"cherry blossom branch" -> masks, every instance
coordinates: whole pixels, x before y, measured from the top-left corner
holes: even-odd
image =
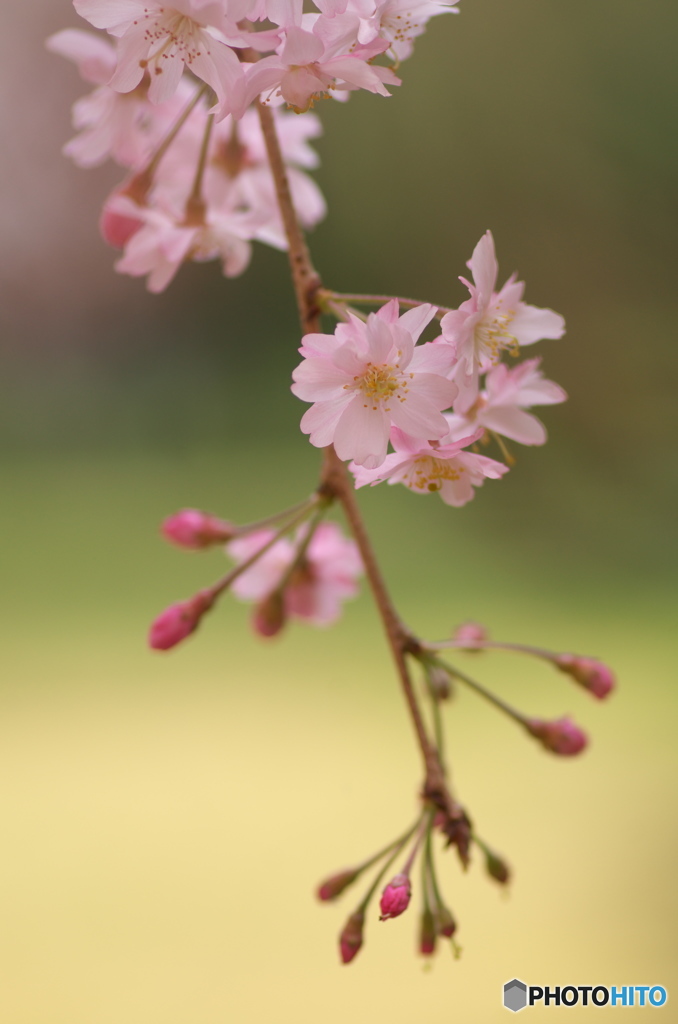
[[[317,296],[321,305],[326,304],[331,307],[339,303],[343,304],[352,303],[380,306],[392,300],[394,296],[384,295],[353,293],[341,293],[322,289]],[[415,308],[422,305],[422,300],[417,300],[396,296],[395,297],[400,305],[409,308]],[[438,306],[435,316],[438,320],[447,313],[452,311],[450,307]]]
[[[288,255],[303,334],[318,332],[320,310],[316,301],[316,295],[320,287],[320,279],[313,267],[304,234],[299,223],[292,200],[287,173],[278,138],[273,115],[271,108],[259,101],[257,106],[271,171],[274,179],[278,204],[288,244]]]
[[[387,589],[345,468],[331,445],[324,449],[324,462],[321,476],[322,486],[340,502],[359,549],[369,584],[387,637],[423,759],[426,773],[425,792],[446,790],[444,773],[438,751],[429,738],[415,693],[405,654],[419,649],[418,643],[406,629],[398,616]],[[321,281],[311,262],[309,251],[292,202],[287,175],[271,110],[260,102],[258,106],[260,121],[276,189],[276,193],[288,243],[288,254],[303,333],[319,332]]]

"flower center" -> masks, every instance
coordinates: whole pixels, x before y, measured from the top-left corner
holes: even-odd
[[[381,17],[380,23],[386,37],[393,42],[408,42],[421,33],[423,29],[424,21],[418,21],[412,12],[396,13],[387,10]]]
[[[173,58],[177,56],[187,64],[191,64],[195,58],[201,56],[200,36],[202,27],[192,19],[174,10],[161,7],[154,11],[146,10],[142,18],[137,19],[136,24],[146,23],[144,37],[149,47],[149,58],[139,62],[143,68],[152,60]],[[159,64],[155,71],[159,74]]]
[[[493,317],[487,316],[475,327],[474,338],[477,354],[481,357],[489,357],[493,364],[499,362],[502,350],[509,350],[513,356],[517,356],[519,345],[517,338],[509,332],[508,328],[514,317],[514,311],[510,310],[505,312],[496,307]]]
[[[411,489],[433,492],[439,491],[445,481],[454,481],[459,479],[464,467],[459,465],[455,466],[452,460],[445,461],[428,456],[421,456],[414,461],[412,469],[403,476],[403,483]]]
[[[383,409],[386,413],[390,411],[389,402],[394,399],[404,403],[408,390],[407,384],[414,374],[405,375],[400,369],[399,364],[392,365],[388,364],[374,365],[368,362],[366,371],[361,375],[354,377],[354,383],[350,385],[345,385],[345,388],[356,391],[361,391],[365,399],[364,407],[368,408],[371,404],[372,409],[376,411],[380,403],[384,403]]]

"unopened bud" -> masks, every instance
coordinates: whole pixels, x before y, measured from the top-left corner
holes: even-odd
[[[207,547],[211,545],[228,541],[235,535],[236,529],[232,524],[198,510],[190,509],[184,509],[165,519],[161,527],[161,532],[166,539],[178,546],[195,550]]]
[[[287,619],[284,596],[280,590],[274,590],[255,607],[252,619],[252,625],[256,632],[265,637],[272,637],[278,634],[283,628]]]
[[[409,877],[404,874],[397,874],[388,884],[383,891],[380,902],[381,915],[380,920],[385,920],[396,917],[403,913],[409,905],[411,894],[411,883]]]
[[[356,956],[363,944],[363,933],[365,917],[364,911],[356,911],[349,918],[340,935],[340,952],[342,963],[346,964],[351,962]]]
[[[462,645],[470,650],[477,649],[481,649],[488,639],[488,633],[482,625],[473,621],[469,621],[457,627],[453,634],[453,638],[458,644]]]
[[[333,876],[322,882],[317,890],[317,895],[320,900],[325,901],[329,901],[336,898],[340,895],[353,883],[360,873],[360,869],[348,869]]]
[[[485,849],[485,866],[488,874],[495,880],[503,885],[507,884],[510,879],[510,870],[505,861],[491,850]]]
[[[444,700],[449,699],[452,688],[449,673],[444,669],[434,664],[427,669],[427,675],[429,684],[433,695],[436,700]]]
[[[560,670],[568,674],[598,699],[604,699],[615,687],[615,676],[609,667],[596,659],[566,654],[555,657],[554,663]]]
[[[451,913],[447,907],[442,906],[438,908],[437,917],[437,926],[439,934],[444,936],[450,938],[454,935],[457,929],[457,924]]]
[[[169,650],[185,639],[195,631],[204,613],[212,606],[214,599],[213,595],[208,591],[199,594],[187,601],[171,605],[156,618],[150,628],[148,641],[151,648],[157,650]]]
[[[588,742],[587,735],[568,718],[565,717],[556,721],[548,722],[535,719],[527,721],[526,726],[529,732],[542,743],[547,750],[562,756],[569,756],[576,755],[584,749]]]
[[[434,954],[437,940],[437,931],[435,918],[431,910],[427,908],[423,910],[420,921],[419,952],[426,957]]]
[[[122,249],[136,232],[143,227],[144,223],[142,219],[118,212],[115,208],[105,205],[100,216],[99,226],[102,237],[112,247]]]

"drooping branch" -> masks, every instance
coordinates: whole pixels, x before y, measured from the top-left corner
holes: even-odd
[[[393,657],[423,759],[426,775],[425,791],[438,791],[445,788],[443,771],[437,749],[429,738],[416,696],[405,653],[418,647],[417,641],[404,627],[391,600],[366,528],[358,507],[345,465],[330,444],[324,451],[321,486],[341,504],[361,555],[367,577]],[[258,106],[260,121],[276,189],[276,193],[288,243],[288,254],[303,333],[319,332],[320,309],[316,300],[321,284],[320,277],[313,267],[305,238],[294,209],[287,174],[271,109],[260,102]]]

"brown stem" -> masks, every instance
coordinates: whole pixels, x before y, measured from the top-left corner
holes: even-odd
[[[288,255],[303,333],[318,333],[320,310],[315,300],[315,296],[320,286],[320,277],[313,268],[303,232],[297,218],[291,196],[288,178],[279,143],[272,109],[259,101],[258,108],[260,121],[272,173],[274,178],[278,203],[288,244]]]
[[[391,649],[424,762],[426,774],[425,792],[445,789],[444,773],[438,752],[428,737],[406,660],[406,652],[420,649],[418,643],[404,627],[392,603],[355,498],[345,465],[338,457],[332,445],[324,449],[324,460],[321,478],[321,489],[335,497],[341,504],[360,552],[367,577]],[[320,277],[313,268],[304,235],[298,221],[291,197],[288,180],[271,109],[259,102],[259,116],[270,165],[275,182],[278,202],[287,238],[289,259],[303,333],[315,333],[319,331],[320,310],[317,299],[321,284]]]
[[[400,305],[410,308],[415,308],[424,304],[422,300],[416,300],[399,296],[395,296],[372,294],[328,292],[326,301],[336,301],[342,303],[351,303],[373,305],[383,305],[396,298]],[[447,313],[452,311],[450,307],[438,306],[436,316],[439,319]]]

